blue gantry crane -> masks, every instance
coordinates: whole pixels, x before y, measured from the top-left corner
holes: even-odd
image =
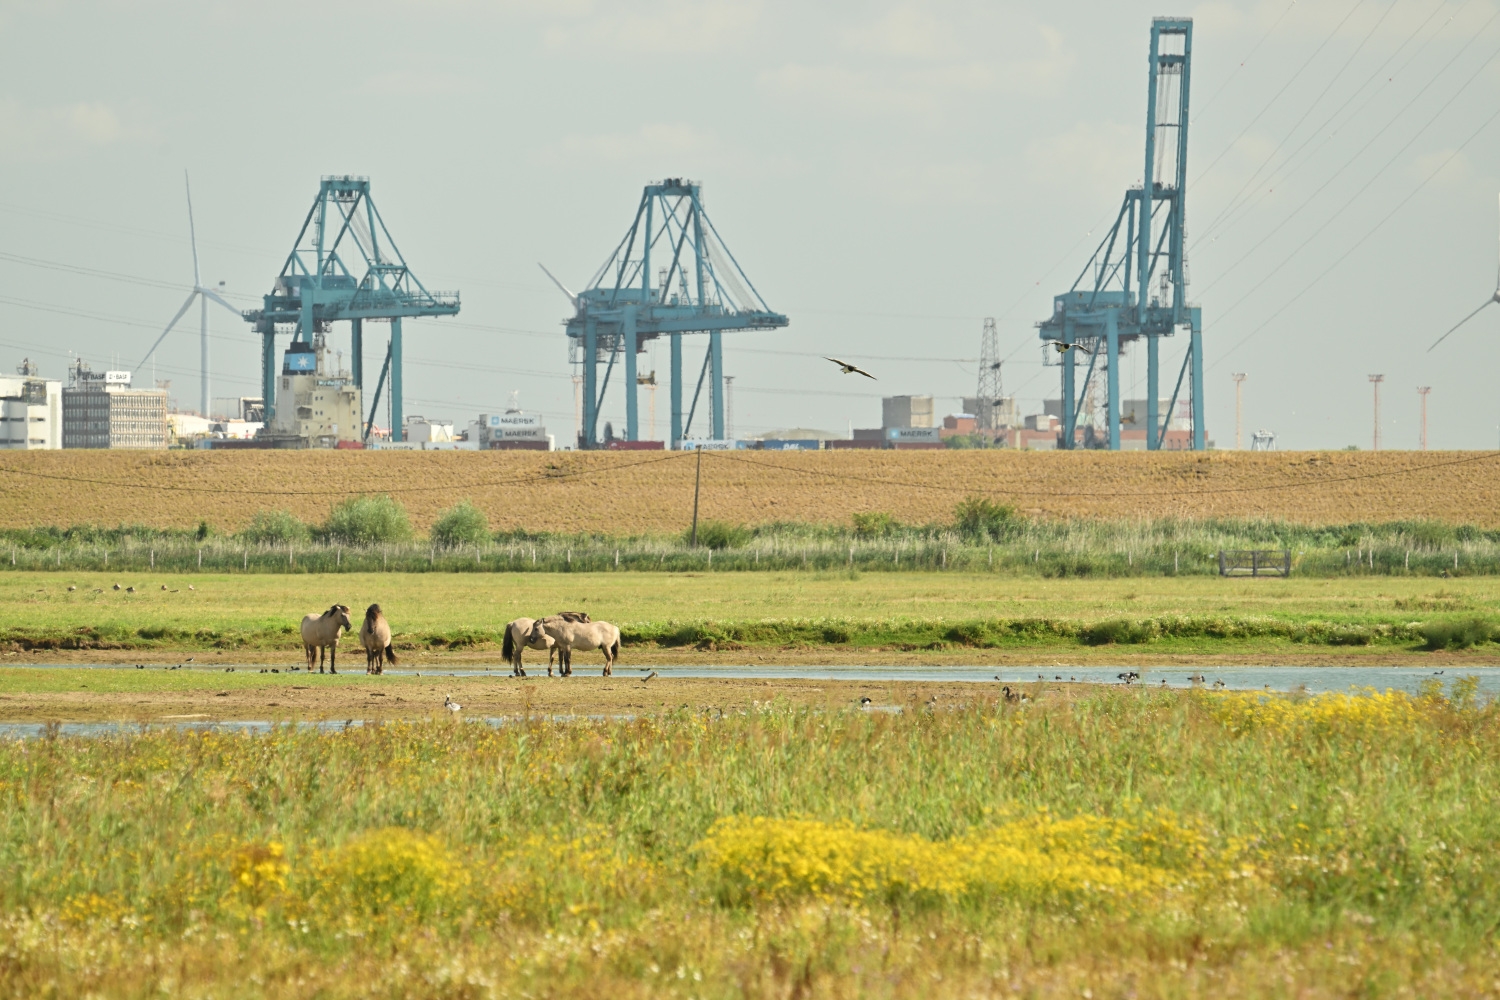
[[[366,319],[390,323],[388,347],[363,433],[366,439],[388,374],[391,382],[390,422],[393,440],[403,440],[402,318],[456,315],[460,308],[459,292],[429,292],[409,269],[373,201],[368,177],[326,176],[271,292],[263,297],[263,307],[242,314],[262,336],[262,385],[268,423],[274,411],[277,371],[275,340],[277,332],[290,333],[294,341],[311,341],[315,332],[328,332],[333,322],[350,321],[352,338],[352,375],[356,385],[363,390],[363,324]]]
[[[1072,287],[1054,298],[1053,315],[1038,324],[1040,337],[1052,347],[1081,343],[1092,349],[1082,387],[1075,393],[1077,350],[1061,352],[1062,424],[1060,447],[1073,448],[1078,417],[1091,380],[1103,362],[1108,387],[1107,448],[1119,450],[1121,415],[1119,364],[1121,346],[1144,337],[1147,348],[1146,444],[1152,451],[1160,448],[1185,377],[1190,373],[1193,449],[1205,448],[1200,307],[1187,305],[1184,240],[1192,29],[1192,19],[1155,18],[1151,27],[1143,186],[1127,191],[1115,222]],[[1159,340],[1185,327],[1191,339],[1164,419],[1159,410]]]
[[[623,359],[622,385],[626,400],[625,440],[639,440],[636,359],[648,342],[663,336],[670,337],[671,365],[670,448],[689,436],[707,375],[711,401],[711,438],[723,439],[725,430],[721,333],[726,331],[781,328],[788,324],[787,316],[771,311],[733,257],[703,207],[701,184],[676,177],[645,186],[634,221],[623,239],[583,291],[575,294],[553,278],[576,309],[566,323],[571,360],[583,367],[583,427],[578,447],[597,447],[599,414],[616,362]],[[707,332],[710,340],[686,417],[683,412],[683,334]],[[597,370],[601,362],[607,363],[602,381]],[[653,276],[653,258],[659,269]]]

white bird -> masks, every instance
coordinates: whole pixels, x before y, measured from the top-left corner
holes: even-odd
[[[445,708],[451,713],[456,716],[463,706],[453,701],[450,696],[445,695]]]
[[[856,366],[840,360],[825,356],[825,359],[839,365],[843,374],[857,373],[869,378],[876,379],[876,377]]]
[[[1055,342],[1053,345],[1056,351],[1060,353],[1065,353],[1069,350],[1076,348],[1086,354],[1093,354],[1089,348],[1084,347],[1080,344],[1069,344],[1061,342]]]

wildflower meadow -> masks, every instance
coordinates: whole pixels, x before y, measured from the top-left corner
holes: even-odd
[[[617,719],[408,722],[317,730],[288,724],[266,735],[160,729],[94,738],[46,738],[0,742],[0,989],[9,996],[271,996],[275,997],[1175,995],[1209,990],[1234,995],[1479,995],[1493,988],[1498,966],[1500,713],[1467,682],[1435,682],[1419,696],[1358,691],[1312,697],[1105,689],[1076,698],[882,711],[796,709],[770,702],[733,714],[689,705],[662,716]]]

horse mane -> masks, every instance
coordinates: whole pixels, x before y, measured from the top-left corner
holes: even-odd
[[[591,622],[590,616],[585,612],[559,612],[557,617],[570,622],[581,624],[586,624]]]
[[[365,619],[372,623],[376,621],[382,616],[383,612],[378,604],[371,604],[367,609],[365,615]]]

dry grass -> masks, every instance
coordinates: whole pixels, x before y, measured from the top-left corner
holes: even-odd
[[[985,493],[1034,515],[1050,517],[1268,517],[1307,523],[1433,519],[1500,528],[1500,455],[1468,453],[1165,453],[891,452],[707,454],[703,461],[702,517],[746,524],[777,522],[845,523],[856,512],[884,511],[907,523],[948,521],[956,501],[967,493]],[[351,493],[392,492],[408,507],[417,530],[426,532],[440,511],[467,497],[486,512],[492,528],[623,533],[677,532],[691,518],[695,459],[689,454],[645,457],[636,453],[182,452],[148,454],[100,451],[8,453],[0,455],[1,526],[144,523],[160,527],[191,527],[204,518],[217,530],[238,530],[261,508],[286,508],[305,520],[322,521],[332,503]]]

